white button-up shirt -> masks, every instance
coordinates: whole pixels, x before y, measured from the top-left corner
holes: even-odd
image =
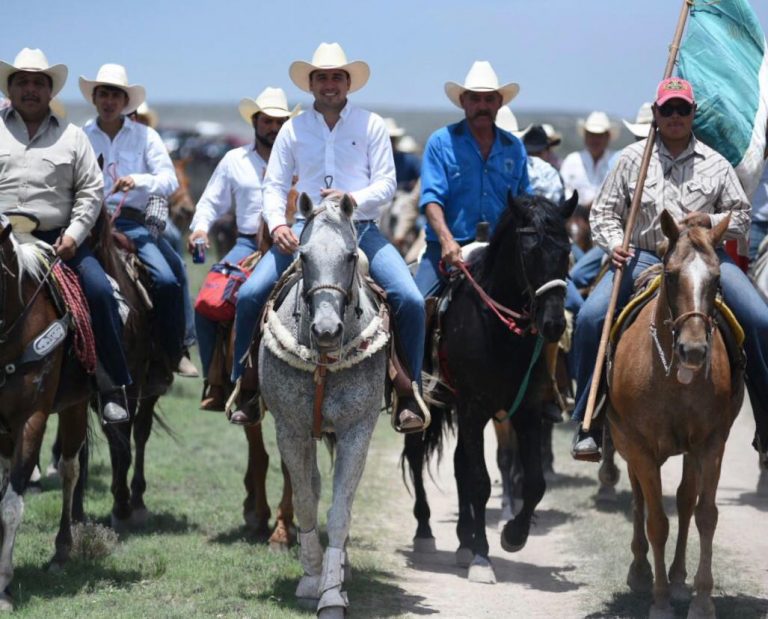
[[[84,130],[90,141],[97,158],[103,158],[103,176],[107,207],[110,211],[114,211],[123,198],[123,191],[110,195],[115,181],[124,176],[129,176],[135,181],[135,188],[128,192],[123,206],[144,212],[151,195],[168,198],[179,186],[174,167],[163,141],[154,129],[124,117],[124,124],[113,140],[100,129],[96,120],[91,121],[85,125]]]
[[[252,145],[248,145],[228,151],[217,166],[197,204],[195,213],[189,230],[208,232],[212,224],[231,209],[234,203],[237,229],[241,233],[251,235],[257,233],[261,225],[263,205],[263,180],[266,170],[267,164]]]
[[[587,207],[591,205],[607,176],[610,170],[610,162],[613,155],[613,150],[606,150],[603,155],[596,163],[593,159],[592,155],[586,150],[572,153],[565,157],[560,168],[560,173],[565,187],[566,199],[571,197],[574,190],[578,190],[578,201],[579,205]]]
[[[297,191],[307,193],[316,205],[321,201],[320,191],[327,186],[350,193],[357,204],[354,220],[378,220],[381,207],[391,201],[396,189],[396,177],[390,138],[381,116],[346,103],[336,124],[331,131],[321,114],[313,109],[289,120],[282,127],[275,141],[267,168],[264,193],[264,215],[270,232],[280,225],[286,224],[285,212],[288,194],[294,175],[298,176]]]

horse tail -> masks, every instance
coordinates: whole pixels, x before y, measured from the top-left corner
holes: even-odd
[[[436,454],[438,465],[443,457],[444,439],[445,435],[454,431],[455,420],[454,409],[449,405],[432,402],[430,406],[431,423],[421,436],[415,435],[416,440],[421,439],[418,448],[422,453],[422,464],[428,464]],[[413,483],[414,472],[408,465],[407,453],[414,449],[413,444],[409,445],[409,440],[407,436],[400,459],[400,465],[403,482],[408,488],[408,478]]]

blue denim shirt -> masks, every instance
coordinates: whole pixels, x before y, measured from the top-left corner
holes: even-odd
[[[437,130],[428,140],[422,162],[422,190],[419,209],[423,212],[427,204],[433,202],[442,206],[447,224],[457,242],[463,243],[474,239],[477,222],[488,221],[492,232],[507,204],[508,192],[514,196],[532,193],[527,170],[527,156],[521,141],[509,132],[496,128],[496,136],[487,160],[483,160],[480,150],[467,125],[466,120]],[[435,231],[427,224],[427,241],[438,241]]]

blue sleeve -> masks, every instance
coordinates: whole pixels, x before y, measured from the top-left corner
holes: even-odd
[[[524,147],[520,143],[520,152],[522,159],[522,173],[520,178],[520,182],[518,186],[518,195],[526,194],[531,195],[534,193],[532,189],[528,172],[527,157]]]
[[[421,179],[422,187],[419,205],[420,210],[423,214],[426,205],[433,202],[445,207],[449,191],[449,186],[443,154],[438,134],[433,134],[427,143],[422,161],[421,172]]]

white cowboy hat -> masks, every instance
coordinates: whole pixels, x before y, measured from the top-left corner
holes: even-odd
[[[410,135],[404,135],[398,140],[397,145],[397,150],[407,153],[419,153],[421,150],[421,148],[417,141]]]
[[[140,85],[130,85],[128,81],[126,69],[122,65],[109,63],[101,66],[94,80],[89,80],[82,76],[79,79],[79,85],[81,92],[88,103],[93,103],[93,93],[96,87],[102,85],[116,87],[126,92],[128,96],[128,102],[122,113],[128,115],[137,109],[146,99],[146,93],[144,87]]]
[[[635,137],[642,138],[648,137],[651,125],[653,121],[652,103],[645,101],[639,109],[634,123],[623,120],[624,124],[627,128]]]
[[[50,66],[44,53],[39,49],[24,48],[17,55],[13,63],[7,63],[0,60],[0,90],[3,94],[8,95],[8,79],[12,74],[20,71],[31,72],[40,72],[49,76],[52,81],[52,87],[51,98],[55,97],[61,90],[65,84],[68,73],[68,69],[65,65],[61,64]]]
[[[558,145],[562,142],[562,136],[552,125],[547,123],[543,123],[542,126],[547,136],[549,143],[549,147],[554,147]]]
[[[496,117],[495,124],[502,129],[508,131],[520,139],[531,127],[530,123],[525,129],[520,130],[516,117],[509,107],[504,104],[498,111]]]
[[[335,43],[321,43],[315,51],[311,62],[296,61],[291,64],[289,70],[289,76],[296,86],[306,92],[311,92],[309,86],[309,75],[316,70],[325,70],[340,69],[346,71],[350,77],[350,93],[358,90],[366,84],[370,76],[370,69],[367,63],[360,61],[349,62],[341,46]]]
[[[615,140],[619,135],[620,131],[618,126],[612,122],[606,113],[601,111],[594,111],[588,116],[586,120],[582,119],[578,119],[578,130],[580,135],[584,138],[585,132],[596,134],[600,134],[610,132],[610,139]]]
[[[518,95],[520,88],[517,83],[508,83],[500,86],[497,76],[489,61],[475,61],[467,74],[463,85],[450,81],[446,82],[444,87],[446,95],[456,106],[461,108],[460,96],[464,91],[487,92],[498,91],[502,97],[502,105],[506,105]]]
[[[405,135],[405,129],[399,126],[394,118],[386,117],[384,120],[390,138],[397,138],[401,137]]]
[[[243,119],[251,126],[253,114],[263,113],[269,116],[279,118],[286,118],[296,116],[300,109],[300,105],[296,105],[293,110],[289,109],[287,98],[283,90],[279,88],[267,87],[258,95],[256,99],[246,98],[241,99],[238,109]]]
[[[148,126],[152,128],[156,128],[158,124],[159,120],[158,113],[145,102],[147,101],[143,101],[135,110],[137,115],[145,118]]]

